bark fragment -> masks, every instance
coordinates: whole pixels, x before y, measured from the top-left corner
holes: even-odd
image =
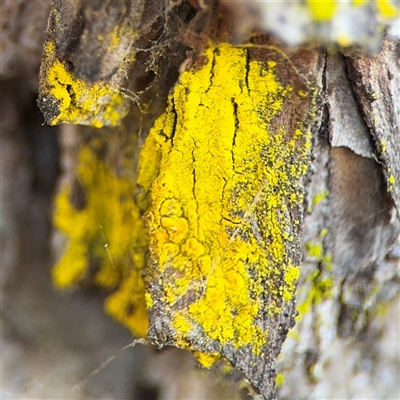
[[[400,114],[400,41],[386,39],[383,43],[383,49],[378,55],[371,57],[363,56],[347,57],[347,63],[349,70],[349,76],[353,83],[352,87],[356,95],[365,120],[375,142],[377,158],[383,163],[383,170],[388,188],[399,213],[400,207],[400,155],[399,148]]]
[[[398,120],[398,43],[386,41],[385,52],[369,59],[364,53],[357,56],[346,53],[346,62],[353,85],[351,92],[341,55],[329,55],[325,79],[327,104],[320,104],[328,113],[317,112],[315,116],[313,172],[307,184],[308,202],[304,241],[305,255],[299,291],[299,310],[301,314],[295,332],[299,333],[300,341],[289,339],[283,351],[281,371],[286,371],[286,384],[281,387],[281,395],[289,398],[306,397],[337,397],[337,385],[331,384],[333,366],[341,364],[343,354],[348,354],[361,365],[363,360],[374,366],[364,372],[371,383],[381,368],[391,379],[398,364],[385,351],[382,341],[391,326],[386,320],[385,331],[380,330],[379,325],[384,325],[384,319],[379,313],[380,303],[392,305],[398,293],[397,260],[391,262],[384,259],[398,232],[398,219],[392,203],[399,205]],[[44,61],[43,72],[56,60],[62,63],[64,70],[86,88],[106,81],[125,100],[135,103],[120,128],[96,130],[77,128],[76,151],[63,158],[73,162],[65,181],[73,187],[81,187],[74,169],[80,158],[73,156],[97,140],[102,143],[96,156],[100,162],[105,162],[117,177],[127,176],[134,181],[139,147],[154,121],[165,109],[167,95],[181,72],[187,69],[198,70],[206,61],[200,57],[209,40],[231,40],[229,15],[214,2],[196,1],[165,4],[157,1],[141,3],[133,10],[128,2],[107,2],[112,14],[108,21],[103,2],[55,2],[57,11],[64,14],[61,20],[51,20],[49,38],[56,48],[53,58]],[[252,54],[261,61],[265,56],[265,47],[271,46],[286,59],[284,68],[279,69],[279,79],[286,81],[293,79],[292,66],[297,67],[296,79],[323,87],[321,60],[325,52],[302,50],[297,53],[282,49],[281,44],[261,36],[252,39],[252,44],[261,47]],[[256,359],[254,368],[244,354],[225,347],[225,353],[267,397],[273,397],[273,364],[289,323],[283,325],[283,336],[275,324],[269,359]],[[51,119],[59,114],[59,100],[49,107],[42,102],[52,85],[43,85],[41,105]],[[79,199],[79,190],[74,190],[71,205],[81,212],[90,207],[87,199]],[[90,266],[85,284],[90,284],[98,271],[98,259],[89,254]],[[118,26],[131,39],[120,42],[112,49],[112,32]],[[294,105],[285,105],[285,113],[296,119],[302,112]],[[344,383],[355,381],[360,369],[350,366]],[[122,309],[123,317],[135,314],[131,306]],[[354,139],[353,131],[363,131],[363,140]],[[374,143],[365,135],[371,131],[377,150],[369,151]],[[391,380],[386,393],[395,393],[396,387]],[[84,123],[93,124],[93,114],[90,110]],[[344,385],[343,397],[349,397],[352,389]],[[277,117],[272,124],[277,129],[282,121]],[[395,308],[389,307],[388,319],[393,317]],[[70,83],[64,83],[71,99],[71,92]],[[65,242],[61,240],[56,245],[60,249]],[[358,393],[363,393],[363,388],[355,386]],[[265,365],[270,370],[263,377]],[[240,126],[240,118],[236,118],[235,125]],[[380,163],[384,164],[384,181]],[[108,257],[104,248],[101,256]],[[100,244],[103,239],[99,229]],[[66,23],[64,34],[62,21]]]

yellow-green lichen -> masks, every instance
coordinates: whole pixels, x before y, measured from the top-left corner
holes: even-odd
[[[89,125],[99,128],[103,126],[115,126],[119,124],[122,118],[126,115],[129,110],[129,103],[126,99],[106,82],[90,83],[76,77],[66,68],[65,64],[55,58],[55,45],[51,42],[47,42],[45,49],[45,56],[48,60],[52,60],[47,67],[46,74],[46,81],[44,86],[48,88],[46,93],[42,93],[41,99],[42,104],[52,102],[57,104],[57,112],[53,113],[48,121],[52,126],[61,123],[69,123]]]
[[[326,237],[329,232],[329,229],[325,227],[325,228],[322,229],[319,234],[320,238],[322,238]]]
[[[317,21],[329,21],[333,19],[337,13],[339,6],[341,2],[334,0],[307,0],[308,9],[311,13],[314,20]],[[386,19],[390,19],[394,18],[398,16],[399,8],[395,1],[389,0],[376,0],[375,2],[377,11],[381,17]],[[367,2],[364,0],[353,0],[352,5],[357,8],[360,8],[365,6]]]
[[[280,312],[284,303],[292,301],[299,274],[299,265],[293,265],[291,252],[296,246],[291,224],[290,210],[303,203],[301,180],[307,170],[310,145],[310,134],[302,131],[300,123],[296,132],[288,132],[284,125],[276,125],[273,132],[270,126],[289,97],[294,95],[292,87],[279,81],[276,74],[277,62],[273,60],[248,62],[247,50],[222,44],[207,50],[207,63],[201,70],[184,72],[169,98],[167,110],[155,123],[141,152],[138,185],[150,191],[150,207],[147,218],[150,241],[151,266],[148,277],[152,299],[148,304],[161,304],[171,317],[170,323],[175,333],[174,340],[180,347],[192,347],[191,335],[199,329],[206,338],[214,340],[223,345],[230,344],[236,348],[251,346],[254,354],[258,354],[267,341],[268,334],[259,324],[264,315],[273,316]]]
[[[344,34],[339,34],[337,38],[337,42],[339,46],[343,47],[347,47],[351,45],[352,43],[351,39],[348,35]]]
[[[382,32],[387,31],[389,36],[396,37],[398,32],[399,0],[356,0],[350,1],[328,0],[305,0],[303,1],[268,1],[258,2],[258,7],[262,14],[261,26],[290,45],[299,46],[312,42],[324,43],[325,45],[338,44],[346,47],[356,45],[375,53],[379,52],[382,40]]]
[[[323,253],[323,247],[322,243],[318,243],[308,242],[307,241],[306,246],[307,253],[309,257],[318,260],[316,261],[320,261],[322,259]]]
[[[325,270],[330,271],[332,270],[333,266],[332,258],[333,260],[332,254],[328,253],[325,253],[322,259],[322,265]]]
[[[355,6],[363,6],[365,4],[366,0],[353,0],[354,7]]]
[[[283,373],[277,373],[276,380],[276,385],[277,387],[281,387],[284,383],[285,381],[285,377]]]
[[[329,190],[326,190],[322,192],[315,195],[312,201],[312,202],[314,206],[319,204],[322,200],[326,199],[329,195]]]
[[[314,207],[318,205],[329,196],[330,193],[329,190],[323,190],[325,191],[316,194],[312,199],[311,203],[307,208],[307,213],[311,213],[313,208]]]
[[[395,183],[396,183],[396,179],[392,172],[392,170],[391,168],[387,168],[386,172],[387,176],[387,191],[390,192],[392,191]]]
[[[209,368],[219,360],[220,360],[220,354],[218,353],[211,353],[207,354],[199,352],[200,351],[195,351],[193,354],[199,363],[205,368]],[[231,372],[231,368],[227,363],[225,368],[227,372],[223,371],[223,372],[227,373]]]
[[[399,5],[397,2],[397,7],[395,6],[395,2],[390,0],[377,0],[377,7],[379,12],[382,17],[387,18],[394,18],[398,16],[399,12]]]
[[[67,241],[64,253],[52,270],[53,280],[58,287],[65,288],[78,283],[90,274],[94,274],[92,281],[99,286],[118,290],[105,301],[106,311],[138,335],[145,336],[147,332],[148,322],[145,301],[144,283],[141,275],[145,262],[145,252],[148,244],[139,210],[133,199],[135,187],[131,177],[117,176],[104,162],[99,160],[95,151],[96,145],[82,147],[78,160],[76,173],[85,195],[85,207],[79,210],[71,204],[71,187],[65,186],[61,189],[55,200],[54,226],[65,235]],[[90,262],[96,267],[91,267]]]
[[[305,246],[309,258],[318,263],[318,266],[312,274],[307,277],[308,286],[308,292],[306,298],[297,306],[298,314],[297,320],[299,320],[309,311],[311,307],[320,303],[324,299],[331,297],[333,285],[333,277],[329,274],[332,270],[332,255],[324,252],[323,244],[321,243],[308,242]],[[320,237],[323,238],[328,232],[325,228],[320,231]]]
[[[318,21],[324,21],[331,20],[334,16],[336,11],[337,5],[335,0],[326,0],[322,1],[318,0],[307,0],[308,6],[311,12],[314,19]]]
[[[307,313],[310,311],[311,307],[319,304],[323,300],[331,297],[333,285],[333,277],[322,277],[321,271],[317,270],[307,279],[310,283],[310,287],[305,300],[298,304],[297,307],[298,315],[296,319],[299,320]]]
[[[137,184],[130,176],[118,175],[103,161],[98,160],[95,144],[83,146],[78,162],[77,176],[85,192],[86,205],[78,210],[71,203],[71,187],[64,187],[56,198],[55,226],[67,237],[66,251],[53,270],[54,281],[60,287],[71,286],[91,274],[95,284],[117,290],[106,299],[106,311],[136,334],[144,336],[148,327],[147,310],[162,306],[170,313],[175,345],[196,350],[190,338],[197,329],[207,339],[238,348],[249,345],[256,356],[267,343],[268,333],[261,321],[282,312],[286,304],[292,303],[299,274],[299,266],[293,263],[292,253],[297,249],[296,234],[301,218],[300,214],[292,221],[291,211],[300,209],[303,201],[302,179],[307,170],[310,147],[310,133],[303,130],[303,120],[299,120],[297,129],[289,133],[279,116],[285,101],[294,96],[308,102],[307,91],[299,90],[294,93],[292,87],[279,81],[276,73],[277,63],[273,60],[248,62],[247,50],[224,44],[207,49],[207,64],[201,70],[184,72],[170,96],[166,112],[157,119],[141,151]],[[208,368],[220,357],[218,353],[205,353],[197,350],[197,359]],[[150,264],[146,273],[148,293],[142,277],[149,237],[150,241]],[[96,260],[97,270],[92,272],[88,260]],[[146,228],[142,216],[146,210]]]

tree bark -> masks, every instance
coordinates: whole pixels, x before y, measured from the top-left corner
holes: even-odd
[[[224,359],[232,366],[231,381],[248,380],[251,394],[265,398],[395,398],[399,392],[399,364],[400,152],[400,41],[385,36],[380,53],[372,55],[353,47],[329,51],[320,46],[292,49],[273,37],[257,31],[248,42],[246,34],[254,28],[254,14],[249,13],[238,19],[238,10],[222,1],[126,1],[120,2],[52,1],[40,74],[38,104],[48,124],[77,123],[88,126],[63,125],[60,129],[61,174],[57,181],[57,195],[52,206],[56,228],[52,235],[52,258],[45,250],[41,257],[43,264],[60,262],[78,226],[76,216],[88,212],[96,225],[92,236],[86,231],[81,242],[87,247],[87,268],[69,283],[80,291],[101,287],[111,296],[125,296],[132,274],[145,275],[144,286],[128,294],[139,300],[119,300],[126,307],[118,314],[109,299],[105,310],[135,334],[142,334],[137,322],[147,296],[150,341],[160,347],[171,345],[192,350],[203,365],[210,364],[213,377],[222,375]],[[294,205],[286,199],[294,243],[285,242],[287,257],[295,266],[303,253],[295,300],[281,301],[281,310],[272,318],[267,312],[256,315],[269,339],[258,355],[253,354],[254,343],[236,348],[233,340],[225,345],[200,329],[185,336],[173,322],[176,314],[198,300],[192,292],[171,306],[166,295],[168,281],[164,278],[172,269],[160,274],[160,263],[153,239],[146,265],[137,261],[148,248],[148,241],[125,226],[135,223],[140,231],[151,225],[144,185],[140,186],[145,144],[153,126],[170,106],[175,117],[172,140],[181,140],[178,121],[189,108],[191,86],[187,86],[182,109],[177,108],[177,83],[186,71],[199,71],[207,65],[205,50],[212,44],[232,43],[247,56],[247,76],[240,85],[248,84],[249,64],[276,62],[277,81],[304,94],[284,104],[284,112],[267,126],[276,133],[280,126],[288,127],[284,143],[288,145],[296,129],[311,130],[311,150],[306,177],[293,182],[293,195],[304,192],[304,202]],[[6,81],[1,93],[8,111],[2,113],[3,215],[5,240],[10,244],[1,250],[5,268],[4,320],[11,321],[11,313],[18,315],[17,322],[7,322],[8,330],[29,328],[15,294],[27,263],[18,258],[20,243],[35,243],[22,234],[29,207],[22,199],[35,192],[30,186],[32,167],[21,154],[33,137],[24,119],[32,113],[28,99],[35,90],[42,28],[50,3],[44,2],[30,14],[27,3],[6,3],[2,6],[8,22],[3,40],[2,76]],[[137,387],[160,385],[159,398],[187,398],[194,392],[208,398],[243,396],[235,385],[223,388],[186,371],[195,369],[184,353],[168,350],[158,356],[147,354],[148,366],[135,382]],[[117,255],[109,225],[136,242],[130,257]],[[71,220],[69,234],[57,224],[58,202],[67,188]],[[307,139],[300,139],[288,165],[303,161],[299,152]],[[32,34],[26,51],[18,51],[26,42],[28,26],[42,27]],[[161,367],[182,359],[175,376]],[[45,175],[47,202],[54,184],[54,176]],[[45,150],[39,146],[29,150],[35,160]],[[42,165],[54,167],[54,149]],[[170,157],[154,151],[154,165],[160,168],[157,160]],[[97,337],[98,345],[108,347],[112,339]],[[180,383],[192,376],[192,392]],[[92,199],[95,195],[107,207],[98,209]],[[29,84],[29,91],[15,81],[23,77]],[[40,246],[49,241],[44,227]],[[47,203],[38,208],[42,214],[51,208]],[[264,293],[266,307],[275,300]],[[95,156],[82,162],[84,151]],[[283,280],[271,283],[273,288],[284,285]],[[26,132],[16,141],[14,131]],[[131,206],[122,219],[115,217]],[[301,221],[301,231],[296,228],[294,219]],[[242,225],[252,211],[245,210]],[[246,122],[236,117],[236,127]],[[109,326],[98,317],[98,326]],[[127,190],[119,189],[126,178]],[[134,198],[134,207],[124,200]],[[108,213],[110,203],[117,213]],[[210,88],[216,78],[211,72]],[[90,182],[86,180],[90,172],[94,177]],[[210,71],[217,71],[217,60]],[[68,345],[60,354],[70,352]]]

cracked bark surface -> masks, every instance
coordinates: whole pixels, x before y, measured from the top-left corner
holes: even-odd
[[[297,293],[297,305],[304,309],[284,344],[278,362],[278,398],[387,398],[396,398],[399,393],[399,280],[400,138],[400,54],[398,41],[385,39],[382,52],[374,56],[347,51],[327,53],[323,50],[315,50],[324,61],[318,68],[321,91],[319,112],[314,122],[312,163],[308,175],[302,242],[304,248],[301,275]],[[36,210],[38,215],[29,223],[32,213],[26,199],[38,199],[31,176],[56,167],[54,147],[49,150],[51,156],[38,164],[29,160],[41,159],[44,147],[30,147],[32,123],[23,122],[34,113],[31,106],[25,107],[35,91],[43,28],[50,3],[45,2],[31,14],[28,4],[5,2],[2,11],[9,24],[5,29],[3,60],[12,60],[15,68],[7,61],[0,74],[7,80],[2,88],[2,162],[2,238],[3,290],[2,317],[11,361],[28,350],[35,361],[47,362],[42,338],[56,335],[58,342],[67,341],[53,323],[41,329],[27,319],[25,303],[17,293],[23,293],[36,307],[34,316],[54,321],[58,312],[47,308],[48,301],[64,303],[51,291],[47,273],[51,260],[48,249],[48,214],[55,177],[44,177],[45,194]],[[123,69],[130,71],[128,90],[140,94],[124,124],[125,131],[142,130],[141,142],[158,114],[162,112],[168,92],[177,79],[180,68],[194,62],[190,52],[203,45],[209,37],[215,38],[216,17],[205,10],[203,2],[182,3],[168,15],[173,3],[149,2],[137,4],[127,1],[115,8],[111,1],[106,12],[104,3],[93,12],[94,2],[56,2],[52,5],[69,16],[74,27],[76,13],[85,19],[87,32],[76,51],[63,52],[60,56],[77,63],[80,76],[89,80],[109,77],[119,65],[128,45],[111,53],[103,50],[100,64],[93,63],[93,35],[108,28],[92,20],[93,13],[115,12],[115,26],[122,23],[116,16],[129,15],[143,35],[135,38],[136,61]],[[218,398],[235,396],[235,388],[225,389],[214,387],[211,380],[202,381],[194,372],[192,393],[179,383],[189,376],[177,365],[176,381],[156,364],[157,356],[137,354],[121,364],[110,376],[118,396],[126,397],[141,380],[149,385],[159,385],[159,398],[164,398],[177,387],[181,388],[174,398],[190,397],[189,393]],[[60,129],[62,174],[57,180],[77,185],[74,169],[80,147],[91,138],[100,136],[106,145],[105,157],[111,162],[118,159],[118,153],[125,143],[122,134],[108,144],[109,127],[100,131],[93,128],[64,126]],[[57,388],[34,387],[25,379],[26,392],[13,386],[12,373],[23,376],[27,371],[9,361],[4,365],[6,389],[15,397],[28,396],[44,397],[58,393]],[[61,375],[71,368],[80,374],[79,362],[71,361],[70,353],[83,346],[87,346],[83,353],[92,358],[96,348],[78,338],[75,342],[57,347],[57,358],[65,359],[58,366]],[[115,334],[105,337],[91,332],[97,345],[109,349],[127,339],[124,333],[108,321],[103,321],[100,312],[92,329],[112,329]],[[27,27],[42,27],[30,35],[36,56],[20,51]],[[138,368],[138,357],[146,358],[148,367],[144,374],[132,379],[126,368]],[[21,280],[27,268],[35,270],[32,281],[40,274],[46,288]],[[106,388],[98,382],[85,394],[89,398],[106,396]],[[144,120],[139,105],[154,98],[156,104]],[[75,38],[67,29],[57,40],[66,41],[66,49]],[[77,304],[84,310],[99,309],[100,299],[93,301],[98,305],[82,306],[86,302],[78,297]],[[59,390],[69,394],[74,379],[60,383]],[[94,369],[108,353],[104,350],[89,363]],[[165,365],[187,357],[172,351]],[[32,264],[25,256],[37,248],[39,261]],[[228,30],[221,21],[219,35],[226,41]],[[42,232],[42,236],[26,235],[25,226],[31,226],[34,232]],[[168,38],[154,45],[164,25],[170,28],[160,35]],[[121,71],[113,78],[118,85],[126,79]],[[29,92],[14,77],[31,82]],[[72,319],[77,318],[66,304],[63,312]],[[210,388],[206,393],[195,383],[202,382]],[[307,64],[297,66],[307,77]],[[19,30],[19,40],[10,34],[14,29]],[[16,333],[30,331],[29,339]],[[139,8],[143,20],[136,18]],[[15,343],[22,343],[23,347],[15,348]],[[275,398],[271,388],[269,398]],[[40,14],[40,22],[34,20]]]

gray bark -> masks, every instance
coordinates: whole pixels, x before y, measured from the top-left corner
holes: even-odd
[[[314,70],[321,89],[319,114],[314,122],[312,163],[307,177],[305,215],[303,230],[303,261],[296,303],[306,309],[284,343],[277,365],[277,373],[284,382],[278,385],[278,397],[284,399],[354,398],[391,399],[399,397],[400,349],[399,269],[400,151],[400,45],[398,41],[385,39],[382,52],[374,56],[352,51],[332,52],[318,51],[324,63]],[[73,386],[124,345],[130,335],[101,313],[102,293],[87,294],[84,289],[78,289],[67,297],[53,291],[48,273],[52,262],[49,246],[51,201],[54,190],[62,181],[77,184],[74,168],[81,145],[95,136],[106,140],[110,130],[68,126],[59,128],[61,175],[57,175],[56,130],[40,125],[34,102],[38,86],[37,77],[50,2],[4,2],[2,6],[2,33],[1,182],[2,298],[3,388],[6,398],[79,396],[79,398],[140,397],[140,389],[157,387],[159,398],[238,398],[242,395],[235,385],[223,387],[197,370],[193,361],[186,353],[169,349],[158,354],[143,348],[128,351],[74,395]],[[165,102],[166,95],[176,79],[180,62],[188,49],[187,44],[174,43],[171,47],[177,56],[171,61],[164,55],[154,69],[160,73],[142,99],[153,96],[161,88],[155,110],[141,126],[143,138]],[[127,131],[137,130],[139,109],[135,106],[124,123]],[[122,134],[118,143],[109,143],[105,153],[112,159],[124,145]],[[137,88],[147,75],[140,65],[133,65],[137,80],[131,84]],[[192,27],[209,34],[205,13]],[[105,54],[104,68],[95,77],[106,75],[115,60]],[[141,24],[147,36],[135,44],[145,47],[152,28]],[[81,59],[83,76],[88,77],[85,67],[92,62]],[[56,253],[61,251],[62,238],[54,241]],[[80,44],[90,47],[89,40]],[[181,20],[174,29],[182,28]],[[183,8],[180,15],[190,13]],[[102,28],[97,24],[91,32]]]

